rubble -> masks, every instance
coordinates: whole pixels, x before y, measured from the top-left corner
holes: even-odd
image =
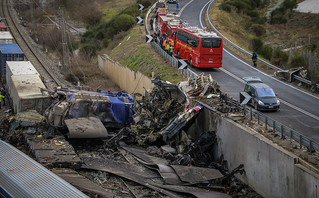
[[[185,110],[187,104],[187,100],[185,94],[175,85],[164,81],[159,79],[156,79],[152,81],[155,85],[155,86],[151,91],[147,91],[142,101],[135,101],[134,109],[135,113],[133,117],[135,123],[131,127],[136,133],[139,137],[139,144],[143,145],[149,142],[154,142],[158,140],[160,130],[168,124],[171,120],[171,119],[176,117],[177,115]]]
[[[80,167],[82,163],[80,159],[75,152],[72,146],[65,139],[62,134],[49,134],[53,136],[48,139],[47,138],[50,131],[44,123],[45,118],[34,110],[28,110],[30,111],[21,112],[16,115],[12,121],[10,131],[10,138],[9,138],[11,142],[21,142],[25,141],[38,162],[47,167],[68,167],[76,169]]]
[[[202,73],[195,78],[190,78],[187,83],[184,82],[179,85],[184,92],[187,93],[188,96],[194,96],[211,98],[212,97],[218,97],[218,95],[220,92],[220,87],[216,81],[212,78],[210,74],[206,75],[203,73]]]

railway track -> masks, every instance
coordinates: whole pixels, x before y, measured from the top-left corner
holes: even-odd
[[[59,73],[59,69],[52,63],[48,60],[48,58],[42,51],[34,42],[30,37],[24,28],[20,26],[16,12],[13,8],[12,1],[6,0],[1,1],[1,14],[4,18],[4,20],[9,28],[10,31],[16,42],[24,53],[26,59],[31,62],[40,74],[42,78],[43,82],[48,88],[52,88],[60,86],[64,87],[71,86],[63,78],[63,76]]]

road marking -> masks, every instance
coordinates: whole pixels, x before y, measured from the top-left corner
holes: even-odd
[[[244,64],[269,77],[283,84],[301,92],[308,95],[313,97],[317,99],[319,99],[319,97],[315,96],[297,88],[293,86],[283,82],[257,69],[252,67],[248,64],[232,54],[228,51],[225,49],[223,49],[223,50],[236,59]],[[278,98],[282,103],[287,105],[294,109],[311,117],[317,120],[319,120],[319,117],[298,107],[283,100],[279,98]],[[228,71],[223,68],[219,68],[220,70],[237,80],[245,84],[245,81],[232,73]],[[201,16],[204,9],[211,1],[211,0],[205,4],[205,6],[201,9],[199,18],[200,24],[202,28],[204,27],[201,20]],[[185,8],[185,7],[189,5],[193,0],[192,0],[187,4],[186,4],[180,12],[179,15],[181,15],[181,13]]]
[[[294,109],[311,117],[317,120],[319,120],[319,117],[298,107],[282,99],[278,98],[280,101],[282,103]],[[228,75],[241,82],[245,84],[245,81],[242,79],[238,77],[232,73],[228,71],[223,68],[218,68],[222,71]]]
[[[186,7],[195,0],[192,0],[185,5],[183,7],[179,12],[178,15],[181,16],[181,14]]]
[[[313,97],[319,100],[319,97],[311,94],[307,92],[297,88],[291,85],[281,81],[268,74],[253,67],[247,63],[241,60],[237,57],[235,56],[225,49],[223,50],[228,53],[228,54],[232,56],[239,61],[255,70],[275,80],[285,85],[290,87],[303,93]]]
[[[203,26],[201,18],[202,18],[202,13],[205,8],[211,1],[211,0],[207,2],[203,7],[200,12],[199,19],[201,27],[203,28],[205,26]]]

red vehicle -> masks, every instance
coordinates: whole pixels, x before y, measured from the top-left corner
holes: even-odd
[[[223,47],[223,42],[222,38],[215,33],[206,31],[202,29],[195,27],[178,27],[172,35],[174,42],[174,53],[179,57],[188,61],[191,66],[202,68],[218,68],[222,67]]]
[[[158,31],[160,32],[160,36],[164,34],[168,35],[167,31],[168,29],[168,24],[173,21],[175,21],[175,24],[177,20],[179,24],[179,16],[171,14],[167,14],[165,15],[159,15],[158,19],[158,23],[157,30]],[[173,24],[172,22],[171,24]]]

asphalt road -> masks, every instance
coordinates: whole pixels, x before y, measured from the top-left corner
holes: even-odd
[[[248,63],[235,55],[233,55],[229,49],[224,48],[223,65],[222,69],[206,69],[190,68],[197,73],[205,72],[211,74],[214,79],[220,84],[222,90],[238,100],[239,98],[239,92],[243,90],[244,84],[241,78],[247,76],[258,76],[267,84],[273,88],[281,102],[281,110],[277,112],[263,112],[269,117],[291,128],[309,138],[319,143],[319,97],[301,89],[293,85],[279,80],[259,70],[252,67],[250,62]],[[182,0],[180,4],[182,9],[180,10],[181,18],[191,25],[201,27],[200,19],[205,27],[204,16],[206,11],[201,9],[210,1],[208,0]],[[172,12],[177,12],[175,3],[169,6],[169,8]],[[202,15],[200,18],[200,12]]]

